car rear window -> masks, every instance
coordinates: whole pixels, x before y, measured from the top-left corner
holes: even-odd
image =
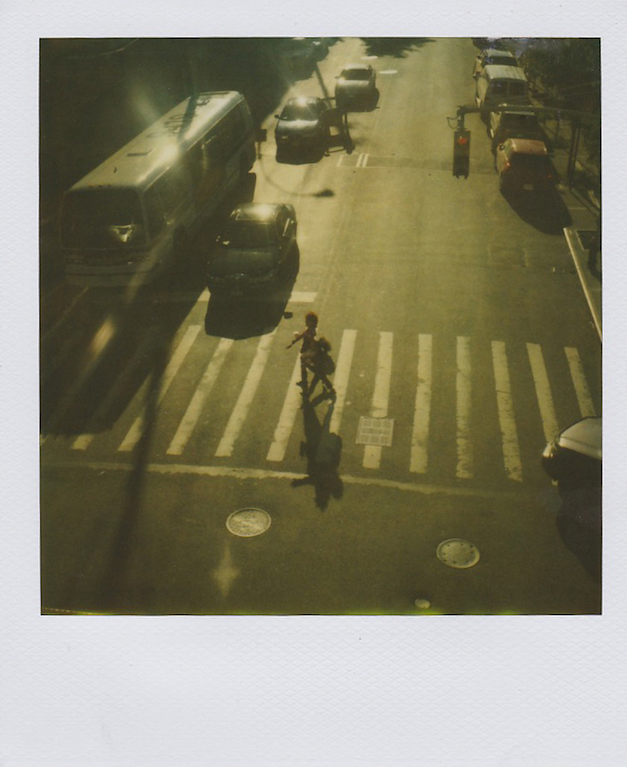
[[[550,171],[550,162],[547,157],[538,155],[514,154],[511,159],[512,166],[517,170],[539,173],[548,172]]]
[[[353,69],[349,70],[345,70],[342,74],[342,77],[347,80],[365,80],[369,79],[370,73],[368,70],[358,70]]]

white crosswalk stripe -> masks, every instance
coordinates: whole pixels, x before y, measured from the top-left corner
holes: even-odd
[[[400,422],[389,450],[395,467],[420,476],[442,469],[442,454],[430,455],[430,443],[449,439],[455,455],[447,470],[457,479],[472,480],[487,459],[474,448],[490,439],[498,446],[504,479],[519,483],[536,470],[524,472],[519,430],[525,437],[525,444],[548,442],[566,425],[558,418],[552,390],[559,394],[559,410],[562,420],[578,411],[583,416],[595,415],[596,410],[578,348],[563,347],[568,368],[536,343],[507,344],[501,340],[480,342],[465,335],[440,343],[430,334],[420,333],[415,347],[408,349],[414,372],[403,384],[407,395],[394,402],[394,417]],[[150,402],[150,381],[145,381],[125,411],[138,414],[117,449],[121,452],[133,451],[144,433],[146,414],[174,388],[171,403],[183,402],[180,413],[170,404],[159,419],[159,428],[168,434],[169,444],[153,439],[152,451],[174,457],[193,452],[189,443],[201,423],[207,423],[208,403],[217,396],[222,413],[227,390],[236,400],[214,454],[217,458],[232,458],[236,443],[257,428],[260,416],[252,410],[256,394],[268,378],[275,349],[277,329],[259,339],[253,356],[251,346],[222,337],[194,390],[183,399],[186,376],[178,376],[198,338],[201,325],[190,325],[180,336]],[[365,335],[352,328],[342,331],[333,378],[336,396],[333,406],[322,407],[317,415],[327,417],[331,434],[354,434],[363,412],[345,406],[362,402],[369,387],[373,386],[368,415],[375,419],[387,419],[394,375],[402,372],[394,367],[394,333],[381,330],[377,335],[375,370],[352,373],[355,358],[364,359],[364,349],[375,342],[374,334]],[[285,389],[271,385],[279,394],[270,411],[265,404],[264,418],[272,411],[272,436],[259,458],[275,464],[297,458],[288,448],[293,437],[302,432],[301,391],[296,385],[300,372],[300,359],[296,357]],[[90,427],[102,424],[136,376],[142,360],[150,359],[150,347],[159,344],[154,332],[148,331],[130,363],[120,372],[89,422]],[[380,445],[364,445],[362,455],[354,440],[344,438],[343,462],[358,462],[368,471],[381,470],[383,451]],[[249,367],[238,390],[215,386],[229,358]],[[96,453],[106,444],[94,428],[76,437],[69,445],[72,450]],[[492,410],[498,418],[497,441],[483,430],[492,419],[483,416]],[[440,390],[448,392],[451,417],[442,418]],[[454,371],[434,353],[435,349],[446,361],[447,343],[456,356]],[[450,424],[451,435],[432,434],[435,424]],[[42,451],[59,449],[58,442],[41,437]],[[543,433],[530,440],[529,427]],[[532,417],[536,407],[540,418]],[[491,368],[486,376],[485,363]]]
[[[508,477],[516,481],[522,481],[522,468],[517,430],[516,425],[509,372],[504,341],[492,341],[492,347],[493,363],[499,420],[502,438],[502,445],[505,469]]]
[[[339,434],[345,403],[357,334],[357,330],[345,329],[343,332],[342,339],[336,363],[336,370],[333,378],[333,382],[336,393],[336,397],[332,415],[329,425],[329,429],[330,433]]]
[[[209,396],[226,358],[228,352],[233,344],[233,339],[222,338],[195,392],[184,416],[167,450],[168,455],[181,455],[197,423],[206,400]]]
[[[392,366],[393,332],[380,332],[380,336],[375,385],[372,401],[371,410],[373,418],[383,418],[387,417]],[[376,469],[380,467],[382,447],[378,445],[366,445],[364,449],[363,468]]]
[[[567,358],[580,410],[582,417],[595,416],[596,413],[586,379],[578,350],[573,347],[565,347],[565,351]]]
[[[417,381],[413,426],[411,444],[410,471],[416,473],[426,473],[428,464],[428,445],[432,392],[432,335],[420,334],[418,340],[418,358]]]
[[[554,405],[548,376],[541,347],[537,344],[533,343],[527,343],[527,348],[541,416],[545,440],[548,442],[555,438],[559,431],[557,418]]]
[[[300,356],[297,356],[294,365],[283,407],[274,435],[273,441],[267,455],[267,460],[275,462],[281,461],[284,459],[288,441],[293,429],[297,414],[300,408],[302,390],[297,387],[297,382],[301,374]]]
[[[195,340],[200,330],[201,325],[191,325],[187,329],[170,360],[165,370],[160,386],[157,404],[160,404]],[[143,412],[137,417],[117,451],[126,452],[131,451],[138,443],[143,433],[145,425],[144,421],[145,411],[141,411]]]
[[[457,408],[456,412],[457,430],[457,463],[456,476],[460,478],[473,478],[473,447],[471,437],[471,374],[470,337],[457,337],[457,369],[456,380]]]
[[[103,421],[103,420],[110,411],[117,398],[121,396],[123,392],[129,385],[129,380],[144,357],[147,353],[149,349],[156,341],[156,333],[153,328],[144,338],[130,363],[124,368],[111,387],[97,409],[92,419],[93,424],[97,424]],[[72,445],[72,450],[86,450],[97,435],[92,431],[78,436],[74,441]]]
[[[262,337],[258,345],[256,354],[241,392],[215,454],[216,457],[227,457],[231,455],[236,441],[242,429],[261,379],[269,355],[272,342],[276,333],[276,329],[271,333]]]

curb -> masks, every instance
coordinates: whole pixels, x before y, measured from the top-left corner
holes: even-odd
[[[563,231],[585,295],[599,338],[602,344],[601,287],[589,274],[587,270],[587,253],[582,247],[575,227],[564,227]]]

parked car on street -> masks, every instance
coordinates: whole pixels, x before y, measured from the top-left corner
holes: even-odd
[[[376,74],[372,66],[365,64],[348,64],[337,78],[335,93],[336,103],[339,108],[346,109],[354,105],[361,106],[370,104],[376,97]]]
[[[499,187],[502,192],[512,192],[516,191],[546,193],[555,189],[556,173],[549,157],[547,148],[544,142],[530,139],[510,138],[497,146],[495,156],[496,169],[499,175]]]
[[[586,417],[572,424],[546,446],[541,459],[543,468],[557,486],[561,501],[556,520],[558,530],[565,544],[577,555],[591,575],[600,578],[602,523],[601,500],[602,476],[602,419],[598,417]]]
[[[509,138],[519,138],[532,139],[546,142],[546,134],[541,125],[536,114],[532,111],[523,107],[513,107],[504,111],[490,113],[489,133],[492,138],[492,150]]]
[[[275,131],[277,154],[281,154],[287,150],[325,148],[329,137],[329,106],[323,99],[316,97],[296,97],[288,100],[280,114],[275,115],[278,121]]]
[[[240,296],[259,293],[264,291],[283,276],[288,274],[295,254],[297,224],[294,206],[286,204],[246,203],[238,206],[232,211],[223,233],[217,238],[217,255],[209,262],[207,278],[208,286],[212,293],[231,296]]]
[[[486,66],[491,65],[514,66],[519,66],[517,59],[511,52],[504,50],[498,50],[493,48],[489,48],[480,52],[475,58],[473,66],[473,77],[476,78],[480,76]]]

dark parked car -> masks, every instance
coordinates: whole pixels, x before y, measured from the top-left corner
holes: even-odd
[[[329,135],[328,113],[329,107],[325,101],[317,97],[298,97],[289,99],[285,105],[280,115],[275,115],[278,121],[275,131],[275,136],[278,155],[288,150],[301,150],[326,148]]]
[[[562,501],[556,519],[558,530],[564,542],[580,559],[593,577],[600,577],[602,521],[601,510],[602,466],[602,419],[598,417],[586,417],[568,427],[553,441],[547,445],[542,456],[542,466],[557,486]]]
[[[248,203],[236,207],[230,215],[224,232],[218,237],[216,256],[209,262],[207,280],[210,292],[231,296],[241,296],[263,292],[281,277],[289,273],[295,252],[297,224],[295,211],[292,205],[282,204]]]
[[[516,191],[529,192],[548,193],[554,190],[556,181],[556,173],[549,157],[547,148],[544,142],[537,140],[517,138],[510,138],[497,146],[495,156],[496,168],[499,175],[499,186],[502,192],[512,192]]]

